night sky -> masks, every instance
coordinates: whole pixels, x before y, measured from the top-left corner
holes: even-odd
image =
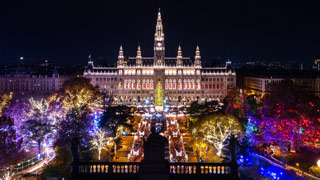
[[[203,1],[199,0],[189,1],[141,1],[101,0],[75,1],[45,0],[40,1],[26,0],[22,1],[8,0],[0,3],[0,64],[15,62],[21,56],[28,58],[43,58],[48,59],[58,64],[66,63],[71,64],[86,64],[89,52],[94,59],[103,58],[112,63],[116,61],[120,44],[124,46],[125,56],[136,56],[136,50],[139,43],[142,47],[142,56],[153,56],[153,42],[157,11],[161,7],[165,35],[166,55],[175,57],[178,45],[182,46],[183,55],[194,57],[195,46],[199,44],[203,60],[208,61],[216,57],[220,57],[225,61],[228,57],[232,61],[240,61],[263,60],[269,61],[278,60],[290,60],[310,62],[315,58],[320,57],[320,20],[319,5],[314,1],[306,1],[264,0],[251,1],[237,0]]]

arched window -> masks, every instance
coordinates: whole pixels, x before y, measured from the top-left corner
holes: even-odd
[[[169,82],[169,89],[172,89],[172,79],[170,79]]]
[[[145,79],[143,79],[143,89],[146,89]]]
[[[131,80],[128,80],[128,89],[130,89],[132,88],[131,85],[132,87]]]
[[[128,86],[126,78],[124,81],[125,89],[128,89]]]
[[[197,84],[196,88],[199,89],[200,89],[200,79],[197,79]]]
[[[140,90],[141,88],[140,83],[140,79],[138,79],[137,82],[137,89]]]
[[[153,80],[151,78],[150,83],[150,89],[153,89]]]
[[[171,88],[176,89],[176,80],[174,78],[173,83],[173,87]]]
[[[178,87],[179,90],[182,89],[182,80],[180,79],[179,78]]]
[[[165,89],[168,89],[168,79],[166,79],[165,82]]]
[[[132,80],[132,89],[133,89],[137,88],[135,86],[135,80]]]
[[[147,89],[151,88],[150,87],[149,80],[146,81],[147,85]]]
[[[185,88],[190,89],[190,79],[186,82],[187,86],[187,87]]]
[[[192,78],[190,88],[193,89],[194,89],[194,80]]]

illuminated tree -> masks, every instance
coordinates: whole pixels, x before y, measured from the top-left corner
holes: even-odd
[[[226,112],[232,114],[238,118],[240,119],[245,117],[247,116],[246,112],[247,108],[247,96],[248,90],[244,88],[234,88],[233,90],[229,91],[225,99],[227,103]]]
[[[155,96],[154,100],[155,98],[155,105],[153,106],[163,106],[163,92],[162,85],[160,81],[158,81],[156,88]]]
[[[5,180],[12,180],[15,174],[14,173],[10,173],[8,170],[3,176],[2,179]]]
[[[68,81],[63,85],[62,94],[63,109],[64,108],[68,109],[77,108],[88,107],[89,111],[90,110],[98,109],[101,104],[101,99],[102,97],[99,91],[99,87],[93,87],[89,79],[83,78],[76,78]]]
[[[133,127],[131,123],[133,121],[133,117],[130,111],[130,107],[126,106],[117,106],[115,107],[109,106],[104,113],[100,120],[99,125],[100,127],[105,129],[108,132],[110,136],[115,137],[118,130],[118,129],[123,128],[130,130],[132,130],[132,126]]]
[[[50,103],[54,105],[57,109],[65,113],[59,121],[57,128],[58,128],[59,138],[63,140],[69,141],[71,145],[71,150],[74,161],[80,161],[80,141],[85,137],[91,129],[93,124],[93,119],[90,115],[93,110],[100,108],[101,99],[101,95],[99,91],[98,87],[93,87],[89,79],[83,78],[75,78],[66,82],[60,92],[49,99]]]
[[[251,136],[253,134],[247,134],[249,132],[252,130],[252,122],[250,122],[252,118],[259,118],[261,115],[262,109],[261,98],[260,96],[255,94],[250,90],[244,87],[240,87],[236,88],[232,89],[234,90],[229,91],[224,101],[225,103],[225,111],[228,113],[233,115],[238,118],[240,123],[242,127],[246,132],[247,136]],[[246,130],[249,129],[249,131]]]
[[[22,142],[22,138],[19,138],[17,135],[13,120],[10,117],[2,116],[0,118],[0,169],[4,168],[16,163],[21,159],[23,158],[23,153],[21,147]]]
[[[320,130],[320,108],[319,110],[320,104],[319,97],[315,96],[308,88],[294,84],[291,80],[285,80],[278,83],[271,84],[268,88],[270,93],[265,98],[263,102],[263,114],[258,120],[257,128],[259,129],[260,134],[268,143],[280,145],[291,144],[291,148],[295,148],[296,145],[303,144],[312,147],[313,144],[319,142]]]
[[[30,119],[32,120],[27,120],[27,121],[23,123],[23,129],[22,129],[24,136],[25,141],[29,143],[36,142],[38,147],[38,153],[41,154],[41,145],[49,136],[52,132],[52,127],[49,123],[45,122],[40,121],[42,120]]]
[[[232,134],[236,136],[236,137],[240,137],[242,134],[242,129],[240,124],[236,118],[234,116],[230,115],[218,115],[210,114],[212,115],[207,115],[205,116],[191,127],[192,131],[192,135],[201,139],[205,142],[209,143],[214,145],[214,146],[217,151],[217,155],[220,156],[222,155],[222,150],[229,145],[227,140]]]
[[[66,116],[66,119],[61,120],[58,125],[57,127],[58,129],[59,141],[65,141],[70,143],[71,147],[70,145],[72,155],[74,161],[79,161],[80,155],[80,147],[81,139],[84,139],[88,137],[88,133],[92,128],[92,120],[90,117],[90,113],[86,106],[81,108],[74,108],[70,110]]]
[[[10,100],[11,100],[12,96],[13,95],[11,95],[0,93],[0,115],[2,115],[3,108],[5,108]]]
[[[28,110],[27,109],[29,108],[25,102],[21,101],[13,103],[11,103],[8,107],[4,109],[3,114],[8,117],[9,117],[14,120],[14,124],[18,131],[19,132],[21,125],[22,127],[23,122],[27,120],[27,117],[25,115]]]
[[[214,100],[215,101],[207,101],[201,104],[198,103],[198,101],[193,101],[187,109],[188,119],[192,125],[193,122],[194,123],[200,119],[204,116],[210,114],[217,114],[222,112],[222,106],[218,104],[220,103],[219,102]]]
[[[90,142],[92,145],[93,146],[92,149],[97,149],[98,153],[98,160],[102,159],[101,158],[101,151],[106,148],[106,146],[108,142],[108,138],[106,136],[106,132],[101,130],[102,129],[98,129],[98,130],[95,134],[95,136]]]
[[[41,98],[40,100],[35,100],[34,98],[30,98],[29,101],[29,108],[27,109],[26,116],[29,119],[36,119],[40,121],[46,121],[50,111],[49,102],[45,99]]]
[[[312,166],[309,168],[309,172],[317,177],[320,177],[320,167],[316,166]]]

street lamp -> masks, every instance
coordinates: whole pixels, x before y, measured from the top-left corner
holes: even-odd
[[[320,168],[320,158],[317,162],[318,167]]]

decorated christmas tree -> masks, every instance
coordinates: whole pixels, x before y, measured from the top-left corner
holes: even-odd
[[[163,106],[163,94],[162,83],[161,85],[160,80],[157,84],[156,89],[155,96],[154,100],[155,98],[155,102],[154,106]]]

